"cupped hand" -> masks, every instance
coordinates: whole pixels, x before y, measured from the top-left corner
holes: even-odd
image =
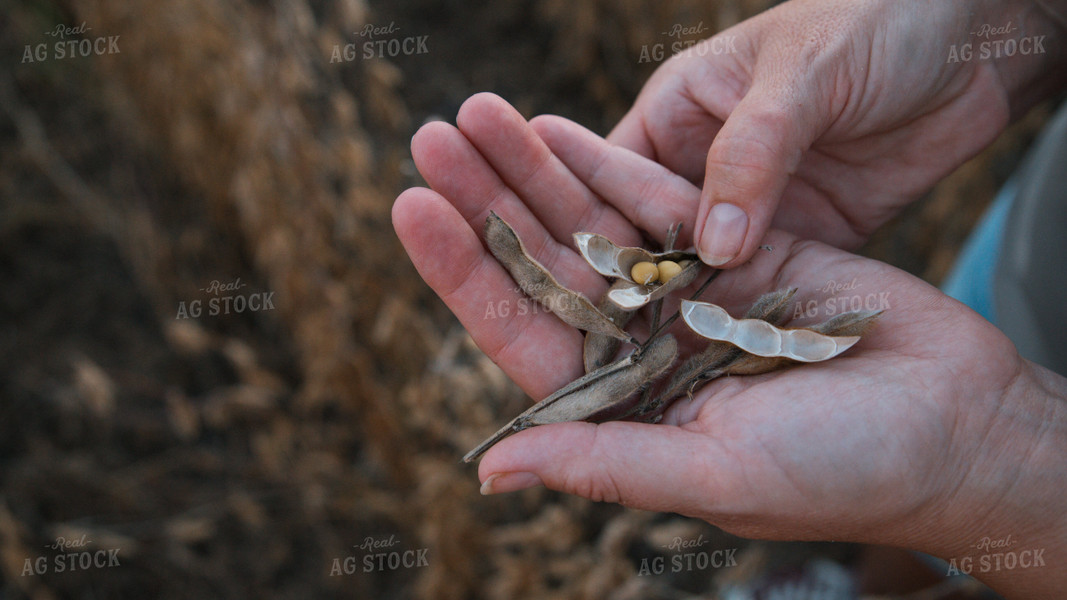
[[[702,297],[738,314],[761,293],[787,287],[799,288],[797,300],[809,320],[826,320],[841,296],[884,297],[882,318],[857,346],[836,359],[763,375],[720,379],[671,406],[660,425],[627,422],[555,424],[522,431],[494,446],[478,467],[484,491],[498,494],[539,484],[595,500],[695,516],[747,537],[873,541],[937,550],[940,536],[956,536],[991,499],[973,489],[998,490],[1001,458],[980,441],[1005,435],[997,417],[1005,392],[1027,367],[1009,341],[988,322],[927,284],[895,268],[780,231],[772,231],[760,242],[771,247],[740,267],[723,272]],[[395,229],[421,275],[458,317],[480,347],[534,399],[540,399],[581,374],[581,334],[544,311],[487,319],[487,304],[519,301],[514,282],[483,246],[479,236],[487,213],[493,209],[514,226],[532,254],[564,284],[596,300],[607,285],[576,253],[570,238],[575,231],[596,231],[624,244],[641,244],[642,231],[661,236],[671,222],[683,221],[690,232],[700,191],[685,179],[632,152],[614,148],[598,165],[584,164],[566,151],[554,155],[531,126],[502,99],[483,93],[465,102],[454,127],[440,122],[424,126],[412,141],[414,161],[432,189],[407,189],[392,208]],[[536,129],[545,133],[574,126],[558,119],[537,119]],[[579,146],[609,151],[604,140],[580,139]],[[850,283],[848,292],[826,292],[829,281]],[[560,139],[593,135],[571,128]]]
[[[951,49],[982,41],[971,34],[990,18],[986,2],[950,0],[921,6],[899,1],[791,0],[702,42],[665,62],[647,83],[630,111],[607,139],[654,160],[703,188],[695,229],[698,251],[706,263],[734,267],[751,258],[766,231],[772,227],[847,249],[858,247],[871,232],[957,167],[988,145],[1009,122],[1010,105],[1006,79],[991,60],[951,60]],[[1037,57],[1017,56],[1011,68],[1020,71]]]

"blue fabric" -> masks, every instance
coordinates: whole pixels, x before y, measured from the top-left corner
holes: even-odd
[[[1013,179],[1008,181],[998,194],[964,244],[957,259],[941,287],[944,293],[962,302],[991,322],[996,324],[993,291],[993,278],[1002,243],[1006,221],[1016,195],[1017,187]],[[933,572],[945,575],[967,577],[967,575],[952,573],[949,563],[939,558],[918,552],[914,552]]]
[[[941,287],[944,293],[962,302],[980,314],[990,322],[996,324],[993,291],[993,276],[1002,244],[1006,221],[1015,197],[1017,189],[1014,179],[1008,181],[999,193],[963,246],[955,263]]]

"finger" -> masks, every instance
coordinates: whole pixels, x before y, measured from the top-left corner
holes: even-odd
[[[627,245],[636,245],[641,239],[629,222],[594,194],[554,155],[521,115],[508,103],[496,95],[484,93],[470,97],[462,106],[457,117],[457,126],[495,170],[503,182],[515,192],[552,235],[561,243],[570,244],[574,232],[581,231],[595,231]]]
[[[504,440],[489,450],[479,465],[479,477],[483,484],[483,493],[500,493],[519,490],[542,483],[548,488],[584,497],[596,501],[615,502],[634,508],[705,517],[720,510],[725,491],[743,498],[744,483],[739,481],[729,460],[719,443],[706,436],[683,428],[616,421],[597,425],[588,423],[567,423],[532,428]]]
[[[736,79],[728,76],[732,71],[718,62],[710,65],[705,59],[675,56],[656,71],[642,90],[634,105],[607,137],[609,143],[627,148],[666,167],[698,187],[703,184],[708,149],[723,124],[722,120],[740,100],[739,90],[742,86]],[[699,45],[710,44],[709,39]]]
[[[503,267],[484,249],[478,236],[454,207],[436,192],[422,188],[405,190],[397,199],[391,212],[394,228],[420,275],[454,313],[481,349],[533,398],[542,398],[581,374],[581,355],[582,337],[579,332],[544,310],[518,311],[519,307],[532,302],[521,293]],[[502,315],[501,307],[508,307],[507,315]]]
[[[612,502],[642,510],[676,513],[709,521],[731,532],[748,537],[820,539],[831,529],[835,538],[856,539],[860,532],[839,516],[852,514],[839,487],[814,500],[797,491],[799,471],[805,474],[804,486],[824,475],[819,464],[797,464],[795,469],[785,471],[778,462],[760,455],[763,444],[778,442],[760,439],[761,434],[749,428],[746,420],[734,421],[735,435],[720,427],[716,435],[689,428],[616,421],[602,424],[566,423],[530,428],[502,441],[488,451],[478,467],[483,494],[507,493],[540,485],[595,501]]]
[[[434,190],[451,203],[467,223],[469,228],[480,235],[489,212],[494,211],[512,226],[531,255],[555,276],[560,283],[593,299],[599,298],[607,286],[603,278],[593,271],[574,249],[569,237],[565,244],[556,239],[513,191],[502,181],[493,168],[459,130],[443,122],[425,124],[412,139],[412,154],[419,171]]]
[[[561,117],[546,115],[531,120],[531,126],[545,142],[549,148],[581,182],[617,209],[630,221],[662,242],[668,229],[674,223],[684,223],[676,246],[683,248],[691,245],[692,235],[696,212],[699,205],[700,190],[680,176],[673,173],[667,168],[624,147],[613,145],[594,133],[575,123]]]
[[[626,148],[650,160],[657,161],[658,157],[644,118],[644,113],[640,104],[635,103],[606,137],[609,143]]]
[[[731,267],[739,265],[752,256],[770,225],[781,197],[804,152],[809,148],[814,137],[814,124],[805,111],[803,103],[797,101],[776,103],[768,100],[771,96],[766,92],[753,88],[730,114],[708,153],[704,187],[696,227],[697,249],[703,261],[714,266]]]

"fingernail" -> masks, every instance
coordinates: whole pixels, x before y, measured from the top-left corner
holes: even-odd
[[[739,253],[747,231],[748,223],[748,217],[742,209],[730,203],[720,203],[713,206],[708,214],[698,247],[698,253],[702,261],[711,266],[718,266],[733,260]]]
[[[535,474],[527,472],[510,472],[508,473],[495,473],[489,476],[481,486],[480,491],[481,495],[488,495],[518,491],[534,487],[543,484],[542,480]]]

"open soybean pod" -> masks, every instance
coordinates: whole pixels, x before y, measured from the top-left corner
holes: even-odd
[[[585,337],[583,348],[583,361],[586,373],[592,372],[612,361],[621,345],[620,340],[599,334],[588,332]],[[631,280],[617,278],[599,301],[596,308],[621,328],[626,326],[634,315],[637,308],[645,302],[634,302],[635,308],[622,308],[617,302],[610,299],[612,294],[624,289],[637,287],[641,293],[646,293],[645,286],[635,286],[631,276]],[[663,280],[666,274],[668,284],[679,275],[682,267],[675,263],[660,262],[657,270],[658,280]],[[665,250],[660,256],[665,255],[673,250],[683,223],[678,221],[669,227],[665,240]],[[578,246],[589,251],[588,241],[594,238],[595,234],[579,234],[575,239]],[[686,281],[689,277],[682,277],[660,292],[663,295]],[[609,242],[605,243],[601,241],[595,243],[609,250],[614,255],[619,247]],[[695,265],[692,270],[693,275],[699,272],[699,265]],[[618,270],[623,268],[616,261],[612,269]],[[638,253],[651,254],[637,248]],[[582,253],[588,262],[588,254]],[[665,265],[671,265],[673,269],[669,267],[665,270]]]
[[[843,352],[859,341],[860,336],[828,336],[809,329],[781,329],[766,321],[755,319],[734,319],[722,307],[708,303],[683,300],[681,308],[682,318],[693,331],[706,338],[728,342],[751,354],[771,358],[786,358],[801,362],[815,362],[829,359]]]
[[[473,461],[498,442],[511,434],[534,426],[572,421],[608,419],[615,413],[624,411],[627,404],[641,388],[659,378],[673,363],[678,355],[677,343],[673,336],[665,335],[656,339],[641,352],[635,351],[622,359],[577,379],[536,404],[518,416],[468,453],[463,459],[466,463]]]
[[[823,323],[809,327],[813,331],[830,336],[862,336],[874,323],[882,311],[858,311],[841,314]],[[760,374],[772,371],[790,364],[791,360],[787,358],[769,358],[749,354],[730,364],[724,371],[723,375],[751,375]]]
[[[609,300],[625,310],[635,310],[644,306],[692,283],[700,272],[702,265],[696,254],[690,252],[674,251],[654,253],[642,248],[618,246],[602,235],[582,232],[573,235],[578,250],[592,267],[603,275],[629,282],[629,285],[612,289],[607,296]],[[640,263],[658,263],[664,261],[684,263],[679,273],[664,283],[654,282],[647,285],[634,280],[632,275],[634,266]]]
[[[646,407],[638,414],[648,414],[653,413],[670,400],[692,391],[695,386],[727,373],[732,364],[745,361],[746,354],[736,346],[724,341],[712,340],[702,352],[692,355],[679,367],[673,373],[665,389]],[[796,288],[779,290],[761,295],[745,314],[745,319],[759,319],[779,326],[787,316],[789,304],[796,292]]]
[[[625,341],[631,341],[632,337],[616,325],[606,316],[599,311],[583,296],[562,286],[544,267],[529,255],[513,228],[493,212],[486,219],[484,234],[489,250],[505,268],[523,291],[568,324],[582,330],[595,332]]]

